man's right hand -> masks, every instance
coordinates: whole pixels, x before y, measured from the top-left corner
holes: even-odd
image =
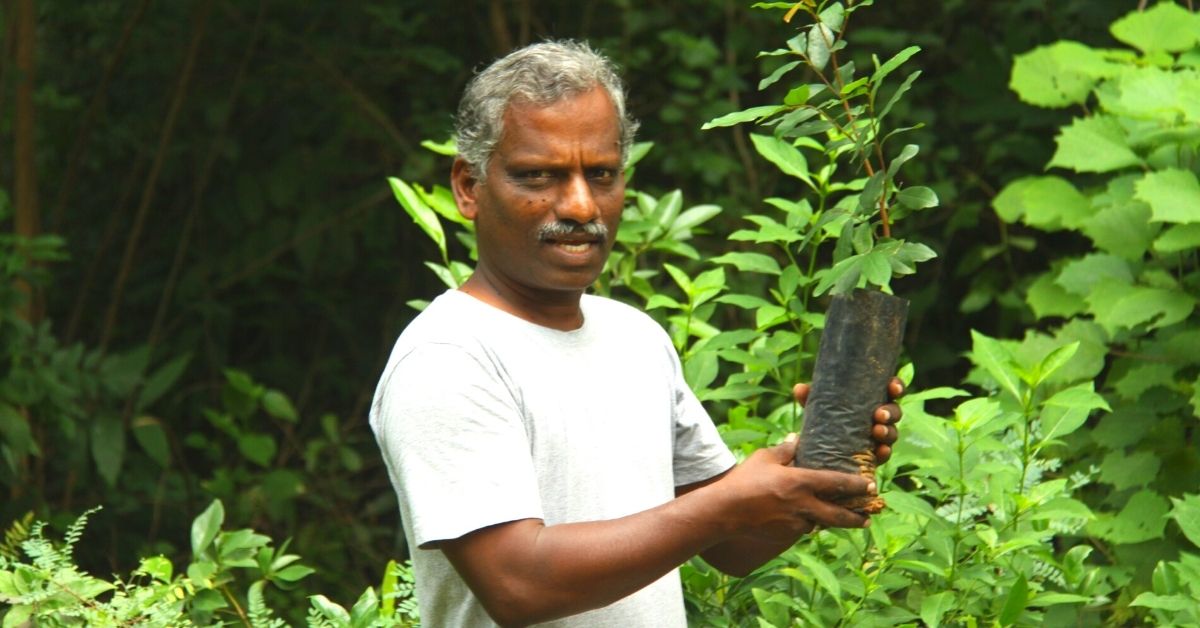
[[[855,474],[799,468],[792,465],[798,442],[797,434],[789,434],[780,444],[754,452],[749,458],[715,483],[712,488],[726,491],[736,504],[733,515],[744,531],[741,535],[768,541],[790,543],[812,530],[815,524],[827,527],[860,528],[869,524],[869,518],[833,503],[841,498],[875,494],[876,486],[874,482]]]

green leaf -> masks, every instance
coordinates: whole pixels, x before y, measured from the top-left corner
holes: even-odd
[[[885,105],[880,111],[876,120],[883,120],[894,106],[911,87],[917,78],[921,75],[922,71],[915,71],[910,73],[889,99]]]
[[[1027,605],[1029,597],[1028,584],[1023,574],[1019,574],[1011,588],[998,618],[1000,625],[1005,626],[1014,624],[1023,612]]]
[[[7,403],[0,402],[0,435],[11,452],[20,457],[33,453],[36,454],[40,453],[36,442],[33,437],[30,427],[24,415]]]
[[[162,556],[141,558],[139,566],[135,572],[146,575],[161,582],[170,582],[173,575],[173,565],[171,561]]]
[[[685,307],[676,300],[666,295],[655,293],[646,301],[645,310],[652,310],[660,308],[667,308],[677,310],[681,310]]]
[[[886,255],[878,251],[872,251],[863,256],[862,260],[861,271],[862,276],[869,285],[885,286],[889,284],[892,275],[891,266]]]
[[[350,615],[343,607],[333,602],[320,593],[309,597],[311,607],[320,613],[323,618],[332,622],[338,627],[348,626],[350,621]]]
[[[1119,201],[1112,204],[1100,205],[1093,204],[1095,213],[1089,218],[1082,219],[1077,225],[1087,237],[1093,240],[1097,248],[1129,260],[1141,260],[1151,245],[1160,229],[1159,225],[1151,223],[1151,211],[1149,205],[1132,199],[1125,201]]]
[[[810,87],[806,83],[792,89],[785,95],[784,104],[795,107],[805,104],[810,96]]]
[[[1136,185],[1136,197],[1150,205],[1153,221],[1187,224],[1200,223],[1200,182],[1194,173],[1186,170],[1170,169],[1146,174]]]
[[[888,166],[887,171],[887,177],[890,179],[894,178],[900,167],[919,153],[919,146],[913,144],[909,144],[904,146],[900,154],[895,157]]]
[[[740,271],[774,275],[778,275],[782,272],[779,263],[773,258],[764,254],[758,253],[730,252],[712,259],[713,263],[732,265]]]
[[[275,573],[275,577],[280,580],[287,582],[296,582],[315,572],[313,569],[303,565],[292,565],[282,569]]]
[[[812,182],[809,172],[806,159],[799,149],[787,142],[776,137],[757,134],[751,134],[750,136],[756,150],[769,161],[777,166],[786,174],[799,178],[811,186]]]
[[[1200,495],[1193,493],[1179,498],[1171,497],[1173,507],[1170,516],[1177,523],[1184,534],[1194,546],[1200,547]]]
[[[1154,251],[1161,253],[1171,253],[1193,249],[1200,248],[1200,223],[1173,225],[1162,233],[1153,243]]]
[[[131,421],[131,431],[134,439],[148,456],[162,467],[168,467],[170,460],[170,448],[166,433],[161,423],[157,418],[141,415]]]
[[[1127,455],[1121,450],[1109,452],[1104,458],[1100,466],[1099,481],[1112,485],[1117,491],[1147,486],[1156,479],[1162,462],[1153,452],[1145,451],[1138,451]]]
[[[1104,513],[1088,525],[1088,531],[1114,543],[1127,544],[1142,542],[1162,537],[1170,504],[1165,498],[1150,490],[1143,490],[1134,494],[1116,516]]]
[[[1105,254],[1091,254],[1080,259],[1068,262],[1060,272],[1055,282],[1070,293],[1084,297],[1090,295],[1096,286],[1114,283],[1128,285],[1133,282],[1133,275],[1128,262],[1118,257]]]
[[[1081,297],[1071,293],[1055,283],[1055,274],[1051,272],[1041,275],[1030,285],[1026,294],[1026,302],[1033,311],[1036,317],[1040,319],[1050,317],[1071,317],[1083,311],[1086,304]]]
[[[1171,612],[1182,612],[1195,608],[1197,602],[1186,595],[1161,595],[1150,592],[1143,592],[1136,597],[1129,605],[1156,609]]]
[[[938,206],[939,201],[938,196],[931,188],[922,186],[914,186],[900,190],[896,196],[896,201],[900,204],[912,210],[916,210]]]
[[[1140,165],[1143,160],[1129,148],[1125,131],[1116,119],[1108,116],[1099,115],[1086,118],[1076,118],[1069,126],[1062,129],[1056,138],[1057,149],[1048,166],[1052,167],[1056,166],[1071,169],[1077,172],[1107,172],[1127,167]]]
[[[1180,290],[1106,283],[1097,285],[1085,299],[1097,322],[1111,335],[1122,329],[1130,329],[1146,323],[1150,329],[1169,326],[1184,320],[1191,314],[1197,303],[1196,298]]]
[[[663,264],[664,267],[677,284],[687,296],[691,297],[694,293],[692,282],[685,272],[676,266],[669,264]]]
[[[876,58],[875,63],[877,67],[870,79],[872,86],[872,95],[877,91],[880,83],[890,74],[898,68],[911,57],[921,50],[919,46],[910,46],[902,50],[882,64],[879,64]]]
[[[651,214],[648,218],[655,223],[664,229],[671,225],[678,216],[682,207],[682,195],[681,191],[677,189],[660,197]]]
[[[265,468],[270,466],[275,455],[277,447],[274,439],[270,435],[259,433],[245,432],[237,440],[239,452],[247,459]]]
[[[406,182],[394,177],[389,177],[388,181],[395,197],[411,218],[437,245],[444,257],[446,253],[446,241],[444,232],[434,210],[421,201],[414,190]]]
[[[430,140],[423,140],[419,145],[425,148],[440,155],[453,157],[457,155],[455,137],[451,137],[440,143]]]
[[[921,602],[920,611],[921,620],[928,626],[938,626],[942,625],[941,619],[947,611],[954,607],[955,604],[954,593],[949,591],[944,591],[934,594],[927,594]]]
[[[820,72],[827,65],[831,55],[831,47],[835,40],[835,36],[830,27],[823,23],[812,24],[808,32],[807,53],[808,62],[816,72]]]
[[[174,358],[158,369],[147,379],[140,392],[135,407],[135,411],[143,410],[155,402],[181,377],[190,361],[191,353],[184,353]]]
[[[1022,101],[1036,106],[1052,108],[1084,103],[1098,79],[1113,75],[1116,68],[1105,59],[1103,53],[1077,42],[1064,40],[1036,48],[1015,57],[1009,85]]]
[[[1176,365],[1167,363],[1141,363],[1131,367],[1114,380],[1111,386],[1121,398],[1133,401],[1140,399],[1146,391],[1156,386],[1160,386],[1170,389],[1174,387],[1175,381]]]
[[[190,537],[193,557],[198,558],[206,551],[220,530],[225,518],[225,514],[222,502],[216,498],[204,512],[193,521]]]
[[[261,400],[262,405],[264,409],[270,416],[293,423],[298,422],[298,414],[288,397],[280,391],[272,389],[265,392]]]
[[[1094,382],[1087,382],[1058,392],[1045,402],[1041,415],[1043,440],[1047,441],[1072,433],[1084,424],[1092,411],[1102,409],[1107,410],[1111,409],[1103,398],[1093,390]]]
[[[1133,11],[1111,25],[1110,30],[1115,38],[1147,53],[1159,51],[1177,52],[1187,50],[1195,46],[1200,36],[1200,18],[1186,9],[1170,1],[1163,1],[1144,11]]]
[[[1069,182],[1057,176],[1038,176],[1018,179],[1005,186],[992,202],[998,216],[1010,223],[1020,220],[1030,226],[1050,231],[1066,228],[1077,228],[1086,223],[1092,212],[1090,201]]]
[[[704,205],[698,205],[685,210],[674,220],[669,229],[668,235],[673,238],[678,238],[692,229],[707,221],[721,213],[722,208],[716,205],[706,204]]]
[[[998,341],[972,330],[973,347],[970,356],[973,362],[984,368],[1001,387],[1012,395],[1015,400],[1020,401],[1022,396],[1020,383],[1015,373],[1016,365],[1010,352]]]
[[[114,486],[119,475],[124,458],[126,444],[125,439],[125,431],[122,419],[119,415],[101,414],[91,421],[91,452],[99,473],[110,487]]]
[[[720,116],[702,125],[701,129],[704,130],[721,127],[730,127],[741,123],[758,120],[770,116],[777,112],[785,110],[787,108],[776,105],[770,105],[768,106],[758,106]]]
[[[1072,358],[1079,348],[1080,342],[1073,342],[1055,349],[1039,364],[1038,368],[1039,378],[1031,384],[1036,387],[1045,381]]]

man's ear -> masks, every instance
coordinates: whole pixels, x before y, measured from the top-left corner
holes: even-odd
[[[451,179],[451,187],[458,210],[463,217],[469,220],[475,220],[478,213],[477,197],[478,189],[478,181],[471,166],[461,158],[456,158],[452,166]]]

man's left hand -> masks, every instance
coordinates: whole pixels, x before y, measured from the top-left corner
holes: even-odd
[[[892,445],[898,440],[898,431],[895,424],[900,421],[902,415],[899,405],[894,401],[904,394],[904,386],[899,378],[894,377],[889,381],[888,390],[890,402],[879,406],[875,411],[873,418],[875,423],[872,427],[871,435],[876,444],[875,452],[877,463],[882,464],[888,460],[892,452]],[[806,404],[810,389],[810,385],[801,383],[794,386],[793,391],[795,398],[802,406]]]

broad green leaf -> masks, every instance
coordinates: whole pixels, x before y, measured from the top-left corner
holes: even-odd
[[[439,143],[432,140],[423,140],[419,145],[431,151],[444,156],[457,156],[455,137],[451,137],[443,142]]]
[[[808,101],[810,94],[810,88],[808,84],[803,84],[789,91],[785,96],[784,103],[790,106],[800,106]]]
[[[1094,392],[1092,381],[1059,392],[1046,401],[1042,409],[1041,418],[1043,441],[1049,441],[1074,432],[1085,423],[1092,411],[1100,409],[1109,410],[1109,406],[1100,395]]]
[[[1121,329],[1131,329],[1142,324],[1148,324],[1150,329],[1168,326],[1186,319],[1194,309],[1197,302],[1196,298],[1178,290],[1108,283],[1097,285],[1085,299],[1097,322],[1111,335]]]
[[[837,263],[831,268],[824,271],[813,293],[818,296],[828,291],[832,294],[844,294],[856,287],[861,276],[862,261],[863,255],[853,255]]]
[[[769,161],[781,169],[784,173],[799,178],[812,186],[812,180],[810,176],[806,159],[799,149],[787,142],[776,137],[757,134],[750,134],[751,139],[757,151]]]
[[[671,225],[679,215],[682,208],[682,194],[680,190],[675,190],[660,197],[654,209],[649,217],[650,220],[655,223],[661,228],[665,229]]]
[[[1200,223],[1193,223],[1189,224],[1174,225],[1165,230],[1153,243],[1154,251],[1161,253],[1172,253],[1192,249],[1200,248]]]
[[[1136,197],[1149,205],[1152,212],[1152,220],[1156,221],[1187,224],[1200,222],[1200,182],[1194,173],[1186,170],[1170,169],[1146,174],[1136,185]]]
[[[91,452],[98,471],[110,488],[114,486],[119,475],[124,460],[125,448],[125,430],[121,416],[114,414],[101,414],[93,419],[90,426],[90,434]]]
[[[913,144],[909,144],[904,146],[900,154],[895,157],[888,166],[887,171],[887,176],[889,179],[893,178],[903,164],[915,157],[919,152],[919,146]]]
[[[1094,242],[1097,248],[1128,260],[1137,261],[1142,259],[1154,240],[1161,227],[1150,222],[1151,212],[1149,205],[1139,201],[1131,200],[1096,208],[1093,215],[1080,221],[1075,226]]]
[[[1183,74],[1154,67],[1140,67],[1135,70],[1125,71],[1098,93],[1101,104],[1106,111],[1120,116],[1142,120],[1158,120],[1163,125],[1175,126],[1176,121],[1185,111],[1185,105],[1180,100],[1180,92],[1185,79]],[[1161,132],[1161,126],[1153,131]]]
[[[910,73],[889,99],[877,116],[877,120],[883,120],[894,106],[911,87],[915,81],[920,76],[922,72],[918,70]]]
[[[713,263],[732,265],[740,271],[777,275],[781,274],[781,268],[778,262],[772,257],[760,253],[730,252],[712,259]]]
[[[1055,282],[1070,293],[1084,297],[1090,295],[1096,286],[1114,283],[1128,285],[1133,282],[1133,275],[1128,262],[1118,257],[1105,254],[1091,254],[1080,259],[1068,262],[1060,272]]]
[[[312,568],[302,565],[292,565],[282,569],[275,573],[275,577],[286,582],[296,582],[315,572]]]
[[[1152,362],[1136,364],[1117,377],[1111,386],[1121,398],[1133,401],[1141,398],[1146,391],[1156,386],[1162,386],[1169,389],[1174,387],[1177,366],[1173,364]]]
[[[411,218],[437,245],[444,256],[446,249],[446,243],[445,234],[434,210],[421,201],[417,194],[406,182],[394,177],[389,177],[388,181],[395,197]]]
[[[1056,138],[1057,149],[1048,166],[1068,168],[1077,172],[1107,172],[1141,164],[1141,158],[1129,148],[1125,132],[1117,120],[1111,117],[1100,115],[1086,118],[1077,118],[1068,126],[1062,129]]]
[[[1117,69],[1105,59],[1103,53],[1077,42],[1065,40],[1039,47],[1015,57],[1009,87],[1016,92],[1021,100],[1035,106],[1056,108],[1085,102],[1098,79],[1113,75]]]
[[[1019,574],[1016,580],[1013,584],[998,617],[1000,625],[1005,626],[1014,624],[1027,606],[1029,598],[1028,584],[1023,574]]]
[[[1114,543],[1125,544],[1137,543],[1162,537],[1170,504],[1165,498],[1150,490],[1143,490],[1134,494],[1117,515],[1103,514],[1088,525],[1088,531]]]
[[[275,455],[277,448],[274,438],[267,434],[251,432],[247,432],[240,435],[237,440],[238,449],[242,456],[262,467],[269,467]]]
[[[663,264],[663,267],[687,296],[691,297],[694,292],[692,282],[685,272],[681,269],[671,264]]]
[[[1162,462],[1152,451],[1137,451],[1128,455],[1120,450],[1109,452],[1104,458],[1100,466],[1100,481],[1111,485],[1117,490],[1123,490],[1131,488],[1147,486],[1157,478]]]
[[[1115,38],[1147,53],[1159,51],[1177,52],[1192,48],[1200,38],[1200,17],[1174,2],[1168,0],[1158,3],[1144,11],[1132,11],[1111,25],[1110,30]]]
[[[758,89],[761,91],[772,85],[793,69],[803,62],[797,60],[785,63],[778,67],[769,75],[761,80],[758,85]],[[768,107],[757,107],[753,109],[765,109]],[[777,107],[770,107],[773,109],[777,109]]]
[[[868,178],[858,198],[857,209],[858,212],[866,215],[873,215],[879,206],[879,201],[884,189],[884,178],[887,172],[881,171],[877,171]]]
[[[808,552],[796,552],[790,555],[798,558],[805,571],[811,574],[819,585],[835,598],[841,596],[841,585],[833,571],[819,559]]]
[[[910,209],[916,210],[938,206],[939,201],[938,196],[931,188],[922,186],[914,186],[900,190],[896,196],[896,201],[900,204]]]
[[[33,437],[29,424],[24,415],[9,404],[0,402],[0,437],[3,437],[3,443],[18,457],[32,453],[36,454],[40,453],[36,442]]]
[[[160,555],[151,557],[142,558],[138,568],[135,573],[144,574],[152,578],[161,582],[170,582],[173,575],[173,565],[171,561]]]
[[[831,57],[831,47],[835,40],[835,35],[828,25],[822,23],[818,23],[811,26],[808,32],[806,52],[809,64],[818,72],[824,69]]]
[[[693,288],[694,292],[690,295],[692,299],[692,306],[696,307],[716,296],[725,288],[726,284],[725,272],[724,268],[719,267],[704,272],[697,276],[693,282]]]
[[[224,522],[225,514],[222,502],[217,498],[210,504],[206,510],[193,521],[190,535],[193,558],[199,558],[207,549],[220,530]]]
[[[380,616],[386,619],[390,618],[394,615],[398,576],[398,566],[394,559],[389,559],[384,569],[384,573],[380,588]]]
[[[1041,362],[1038,368],[1039,375],[1039,379],[1031,384],[1035,386],[1038,386],[1056,372],[1070,360],[1079,349],[1080,343],[1074,342],[1055,349]]]
[[[681,310],[685,307],[676,300],[666,295],[655,293],[646,301],[645,310],[652,310],[664,307],[677,310]]]
[[[920,610],[920,617],[926,626],[940,626],[942,618],[947,611],[954,607],[955,603],[955,596],[953,592],[949,591],[942,591],[942,592],[926,595],[921,603]]]
[[[272,389],[265,392],[261,400],[262,405],[264,409],[270,416],[293,423],[298,421],[298,413],[287,396],[280,391]]]
[[[163,467],[169,466],[170,458],[170,448],[166,433],[161,423],[157,418],[143,415],[135,418],[131,421],[131,431],[134,439],[150,458]]]
[[[1057,317],[1071,317],[1083,311],[1086,304],[1080,296],[1071,293],[1055,283],[1055,272],[1042,274],[1030,285],[1026,294],[1026,302],[1038,318]]]
[[[1179,498],[1171,497],[1173,507],[1170,516],[1177,523],[1184,534],[1193,545],[1200,548],[1200,495],[1192,493]]]
[[[871,251],[862,257],[861,273],[866,282],[871,285],[885,286],[889,284],[892,275],[891,266],[886,255],[878,251]]]
[[[726,294],[715,299],[717,302],[730,304],[743,309],[753,309],[761,307],[774,305],[760,297],[751,295],[739,294]]]
[[[1020,220],[1028,225],[1049,231],[1065,228],[1075,229],[1088,222],[1092,212],[1089,200],[1069,182],[1062,178],[1054,176],[1038,176],[1018,179],[1005,186],[992,202],[998,216],[1010,223]]]
[[[1015,364],[1011,353],[998,341],[973,330],[971,333],[973,345],[970,355],[971,360],[979,366],[983,367],[1002,388],[1007,391],[1019,402],[1022,398],[1021,387],[1015,371]]]

